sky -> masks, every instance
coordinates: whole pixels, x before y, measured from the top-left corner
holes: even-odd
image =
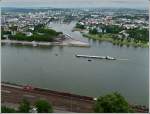
[[[80,8],[84,7],[82,8],[89,7],[109,7],[126,8],[141,8],[143,9],[148,8],[149,0],[2,0],[1,2],[1,6],[4,7],[48,7],[65,8]]]

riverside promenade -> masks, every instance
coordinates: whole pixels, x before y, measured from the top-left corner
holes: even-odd
[[[34,102],[40,99],[44,99],[46,100],[54,106],[52,107],[57,107],[58,109],[62,111],[73,112],[84,112],[82,113],[89,112],[93,112],[93,107],[94,101],[92,97],[91,97],[76,95],[68,93],[53,91],[46,89],[44,89],[33,87],[32,90],[28,90],[24,89],[24,86],[19,85],[15,85],[6,83],[2,83],[1,86],[2,91],[1,92],[1,98],[2,104],[12,103],[15,104],[19,104],[22,100],[24,98],[28,99],[31,103],[32,104],[36,103]]]
[[[21,99],[25,98],[30,101],[32,105],[37,101],[37,100],[42,99],[46,100],[53,105],[55,111],[58,112],[66,112],[86,113],[91,113],[93,112],[93,108],[94,102],[95,102],[93,97],[83,96],[73,94],[69,93],[54,91],[46,89],[41,88],[33,87],[29,90],[24,87],[28,87],[27,86],[21,85],[12,84],[3,82],[1,84],[1,103],[2,105],[9,104],[14,104],[14,105],[18,104],[23,100]],[[148,113],[149,111],[149,109],[147,107],[139,105],[133,105],[133,104],[129,106],[131,106],[135,112],[140,113]]]

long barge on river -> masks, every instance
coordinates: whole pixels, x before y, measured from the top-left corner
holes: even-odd
[[[116,60],[116,58],[108,56],[96,56],[84,55],[74,55],[77,57],[88,58],[101,59],[112,60]]]

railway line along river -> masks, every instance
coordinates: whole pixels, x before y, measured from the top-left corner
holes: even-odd
[[[148,63],[149,59],[149,48],[140,48],[121,46],[123,47],[113,45],[113,44],[106,42],[101,42],[87,39],[82,37],[82,35],[78,32],[72,32],[72,28],[76,24],[73,22],[69,24],[65,24],[53,23],[49,25],[59,31],[65,32],[75,38],[75,39],[90,43],[91,47],[90,48],[59,46],[42,47],[42,46],[37,47],[18,45],[2,44],[2,81],[10,82],[20,84],[29,84],[37,87],[48,88],[48,89],[60,91],[95,97],[116,91],[120,92],[130,103],[144,105],[148,106],[149,88],[149,67]],[[129,60],[127,61],[110,61],[103,59],[95,59],[89,62],[87,58],[76,58],[75,55],[78,54],[88,55],[103,56],[109,56],[119,58],[124,58]]]

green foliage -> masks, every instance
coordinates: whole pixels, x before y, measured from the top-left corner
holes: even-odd
[[[11,34],[11,32],[9,31],[1,31],[1,33],[6,34]]]
[[[12,36],[11,40],[12,39],[17,40],[26,40],[26,38],[25,34],[21,33],[17,33],[16,35]]]
[[[119,15],[112,18],[115,19],[121,18],[132,19],[138,19],[139,16],[135,16],[131,15],[133,16],[127,15]]]
[[[71,22],[69,21],[74,20],[74,16],[68,15],[67,14],[64,18],[63,22]]]
[[[7,35],[8,34],[10,39],[12,40],[25,41],[44,41],[48,42],[47,41],[51,42],[55,40],[55,38],[60,34],[64,34],[61,32],[56,32],[55,30],[51,29],[46,29],[44,24],[38,24],[40,25],[36,25],[34,28],[34,31],[30,30],[26,30],[31,32],[34,34],[31,36],[27,36],[23,33],[19,32],[16,33],[16,35],[11,35],[11,32],[7,31],[4,31],[3,29],[1,36],[2,39],[6,39],[2,36],[5,35]],[[16,30],[16,26],[14,26],[10,28],[13,30]]]
[[[19,26],[11,26],[13,27],[9,27],[12,31],[16,31],[18,27]]]
[[[43,24],[39,24],[35,26],[34,27],[34,31],[38,31],[40,29],[45,27],[45,25]]]
[[[38,113],[52,113],[53,111],[52,105],[50,104],[45,100],[38,100],[35,104],[35,105],[37,109]]]
[[[26,35],[22,33],[18,33],[15,35],[10,37],[10,39],[14,40],[25,41],[47,41],[51,42],[55,40],[56,36],[58,36],[58,35],[63,33],[61,32],[56,32],[55,30],[49,29],[39,29],[38,31],[40,32],[34,32],[32,36],[26,36]]]
[[[37,31],[40,33],[42,33],[48,35],[55,36],[59,35],[59,33],[52,29],[47,29],[41,28]]]
[[[124,28],[114,25],[109,25],[105,27],[106,31],[106,33],[109,33],[116,34],[122,31],[123,29]]]
[[[111,38],[114,38],[112,39],[117,40],[118,38],[119,37],[115,34],[112,34]]]
[[[31,41],[48,41],[52,42],[54,40],[54,36],[51,36],[47,34],[40,34],[42,35],[35,33],[37,34],[33,34],[32,36],[26,38],[26,40]]]
[[[9,108],[5,106],[1,106],[1,112],[4,113],[16,113],[16,110],[12,108]]]
[[[125,113],[132,112],[132,111],[124,97],[120,95],[121,94],[114,92],[116,93],[106,95],[106,96],[99,97],[95,103],[94,107],[94,111],[97,113]]]
[[[98,32],[96,28],[92,28],[94,29],[90,29],[89,32],[91,34],[98,34]]]
[[[101,38],[102,37],[102,33],[100,33],[97,35]]]
[[[24,113],[29,113],[30,108],[31,110],[30,103],[25,99],[24,98],[19,107],[19,112]]]
[[[148,42],[149,40],[149,31],[147,29],[143,29],[135,28],[136,29],[131,29],[127,30],[127,32],[129,35],[129,37],[135,39],[136,43],[137,41]]]
[[[1,30],[1,39],[6,39],[2,36],[5,35],[10,35],[11,33],[12,32],[8,31]]]
[[[85,26],[78,23],[76,24],[76,28],[83,29],[85,29]]]

